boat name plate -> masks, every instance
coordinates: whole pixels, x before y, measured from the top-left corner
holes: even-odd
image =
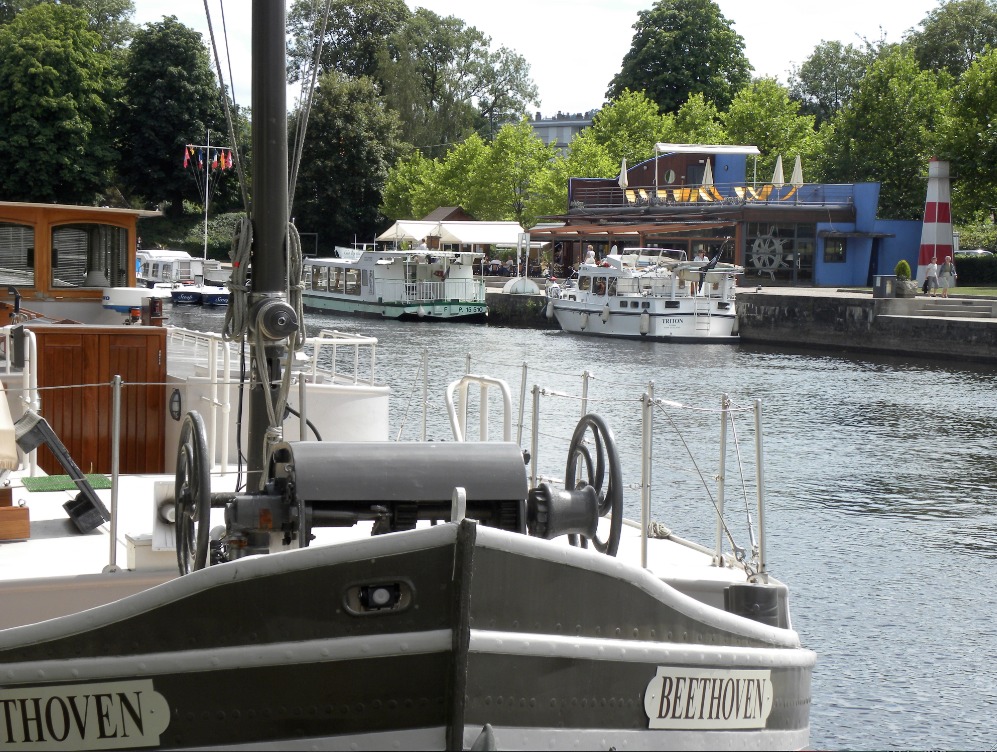
[[[773,688],[770,670],[699,669],[691,667],[669,666],[658,668],[657,673],[646,687],[644,705],[651,729],[741,729],[764,728],[773,706]]]

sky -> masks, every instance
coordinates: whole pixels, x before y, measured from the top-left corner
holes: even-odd
[[[609,85],[631,44],[638,12],[652,7],[654,0],[501,0],[494,2],[459,0],[405,0],[410,8],[424,7],[442,16],[455,15],[492,38],[494,47],[505,45],[522,55],[530,65],[541,103],[535,110],[548,117],[563,113],[581,113],[602,106]],[[927,13],[938,6],[940,0],[836,0],[827,4],[795,0],[715,0],[722,12],[745,41],[745,53],[757,76],[773,76],[786,84],[792,67],[801,65],[820,42],[836,40],[859,46],[863,38],[899,42],[910,28],[916,28]],[[224,5],[235,74],[235,91],[238,104],[249,105],[249,0],[232,0]],[[135,0],[135,21],[140,24],[157,21],[165,15],[175,15],[186,25],[206,33],[204,0]],[[216,31],[220,35],[219,0],[208,0]]]

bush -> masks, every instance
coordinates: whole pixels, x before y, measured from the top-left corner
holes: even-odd
[[[902,258],[897,264],[895,268],[895,275],[898,281],[908,281],[911,277],[911,269],[907,261]]]
[[[997,284],[997,256],[962,256],[956,254],[955,261],[958,277],[957,284],[963,286],[977,286]]]

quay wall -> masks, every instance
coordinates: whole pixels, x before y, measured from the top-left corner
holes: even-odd
[[[797,288],[784,293],[770,290],[759,292],[743,290],[738,292],[739,332],[742,342],[769,345],[948,359],[974,362],[997,363],[997,301],[993,302],[993,319],[928,315],[921,310],[925,299],[877,299],[865,294],[842,294]],[[487,295],[489,325],[515,328],[558,329],[557,322],[545,316],[546,298],[542,295],[508,295],[490,290]]]
[[[997,362],[997,319],[930,315],[922,312],[923,299],[877,299],[866,296],[833,296],[770,292],[758,293],[745,291],[738,293],[739,331],[741,342],[951,359],[980,362]]]

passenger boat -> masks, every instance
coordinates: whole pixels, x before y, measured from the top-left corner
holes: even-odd
[[[171,290],[171,299],[173,304],[184,305],[225,306],[229,304],[230,294],[227,288],[221,286],[204,284],[202,285],[175,285]]]
[[[11,748],[447,748],[801,749],[807,745],[813,653],[803,647],[790,619],[788,590],[767,568],[761,462],[755,471],[758,524],[747,547],[735,544],[719,487],[708,507],[716,512],[716,544],[694,545],[651,519],[653,421],[670,404],[646,392],[639,401],[641,436],[640,522],[625,522],[623,466],[613,430],[590,411],[569,432],[566,455],[546,451],[547,434],[534,429],[528,456],[511,435],[511,390],[499,380],[471,373],[458,376],[446,392],[451,441],[387,442],[386,390],[357,371],[364,359],[332,333],[331,354],[304,358],[293,271],[289,297],[284,260],[287,215],[284,84],[285,3],[253,0],[254,88],[267,81],[267,96],[254,97],[254,122],[274,129],[255,140],[253,211],[265,220],[239,228],[232,292],[225,334],[164,355],[168,331],[160,327],[45,327],[36,319],[9,330],[7,387],[13,415],[0,415],[0,462],[6,461],[12,495],[0,498],[0,523],[27,539],[0,546],[0,705],[5,709],[0,738]],[[95,468],[110,471],[111,489],[96,491],[48,420],[77,408],[94,414]],[[247,372],[248,425],[236,434],[245,466],[226,468],[232,446],[216,430],[235,421],[233,374]],[[66,471],[72,492],[28,488],[42,445]],[[104,390],[67,365],[79,353],[79,361],[117,369],[146,368],[142,377],[116,375]],[[486,440],[487,389],[502,392],[502,440]],[[171,432],[176,452],[139,450],[121,434],[146,428],[151,441]],[[480,442],[469,441],[469,389],[482,389]],[[723,400],[723,421],[751,415],[760,449],[760,405],[740,408]],[[38,379],[69,374],[76,386],[45,391]],[[233,368],[240,339],[249,347],[251,368]],[[565,472],[542,477],[540,451]],[[243,287],[252,258],[252,299]],[[345,350],[354,372],[338,367]],[[86,360],[88,348],[112,356]],[[292,241],[286,269],[297,266]]]
[[[150,288],[164,284],[184,284],[191,285],[203,281],[204,275],[203,260],[193,257],[186,251],[159,249],[137,250],[137,271],[136,278],[137,286]]]
[[[547,315],[556,319],[563,331],[576,334],[666,341],[723,343],[737,341],[736,276],[743,274],[743,267],[719,263],[719,256],[707,261],[689,261],[684,251],[652,248],[636,248],[622,254],[611,254],[598,264],[593,259],[580,265],[576,277],[564,284],[548,285]]]
[[[473,263],[483,257],[481,253],[423,249],[409,251],[338,248],[338,258],[314,258],[304,261],[304,284],[303,301],[306,310],[327,311],[394,318],[481,320],[487,315],[484,280],[473,276]]]

